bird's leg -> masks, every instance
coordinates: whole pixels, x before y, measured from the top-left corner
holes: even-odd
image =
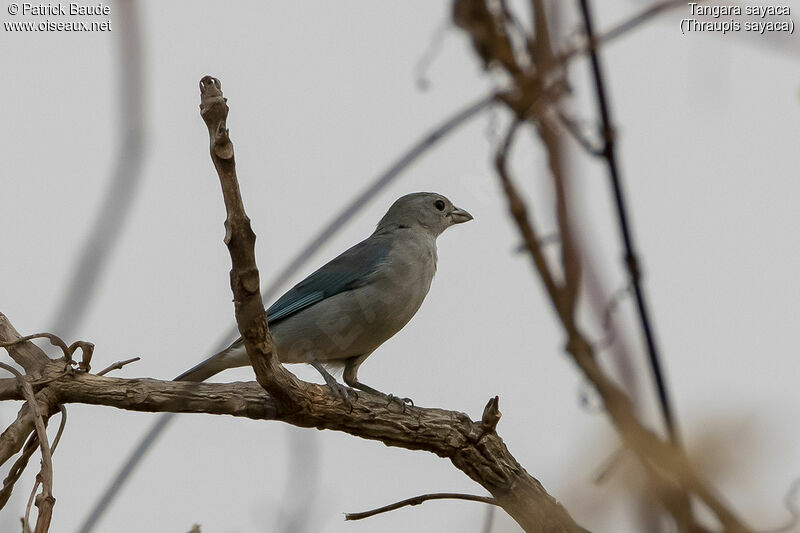
[[[383,397],[390,401],[395,401],[399,402],[404,405],[409,405],[413,406],[414,402],[409,398],[401,398],[391,394],[384,393],[375,389],[356,380],[353,381],[346,384],[351,387],[357,389]]]
[[[347,359],[345,363],[345,368],[343,374],[343,381],[350,387],[357,389],[386,398],[390,401],[396,401],[400,403],[405,407],[406,404],[414,406],[412,399],[406,398],[399,398],[393,395],[383,393],[358,381],[357,376],[358,366],[369,356],[371,352],[363,355]]]
[[[308,363],[320,373],[327,385],[334,393],[342,398],[345,403],[350,404],[349,399],[350,394],[357,398],[355,391],[351,390],[337,382],[335,378],[329,373],[321,363],[311,356],[308,356]]]

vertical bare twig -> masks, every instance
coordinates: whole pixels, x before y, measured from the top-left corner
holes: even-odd
[[[0,362],[0,367],[10,372],[17,378],[20,388],[33,415],[36,434],[41,451],[41,469],[36,481],[41,480],[42,491],[34,500],[39,511],[34,533],[45,533],[49,530],[55,499],[52,493],[53,470],[51,450],[47,436],[44,417],[31,385],[22,374],[9,365]],[[27,524],[27,511],[25,523]]]
[[[663,371],[652,325],[650,320],[646,297],[641,282],[641,273],[639,261],[628,219],[621,179],[616,157],[614,134],[601,66],[597,50],[593,48],[589,51],[597,98],[597,103],[601,119],[604,143],[603,156],[606,160],[614,197],[618,220],[625,251],[625,262],[633,288],[641,328],[645,339],[649,361],[659,399],[659,403],[671,443],[675,446],[681,447],[680,439]],[[579,0],[587,37],[591,43],[595,37],[588,0]],[[649,16],[659,11],[650,9],[644,14]],[[633,24],[640,24],[643,18],[633,18]]]
[[[200,80],[201,101],[200,112],[209,132],[211,158],[219,176],[227,215],[225,222],[226,233],[224,241],[228,248],[232,263],[230,276],[237,324],[259,384],[282,405],[290,409],[297,404],[302,395],[303,384],[279,364],[273,350],[266,314],[260,292],[259,273],[255,259],[255,235],[245,211],[236,173],[234,151],[227,127],[228,106],[222,94],[220,81],[208,75]]]

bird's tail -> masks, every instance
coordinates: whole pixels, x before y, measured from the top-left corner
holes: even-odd
[[[249,361],[247,357],[242,339],[240,338],[223,350],[206,359],[195,366],[176,377],[173,381],[179,381],[202,382],[209,378],[226,369],[231,368],[248,365]]]

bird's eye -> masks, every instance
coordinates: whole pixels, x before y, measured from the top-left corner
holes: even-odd
[[[444,201],[440,200],[436,200],[434,204],[437,210],[442,211],[444,210],[445,206],[445,205]]]

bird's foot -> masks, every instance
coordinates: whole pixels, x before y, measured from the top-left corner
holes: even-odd
[[[352,411],[352,406],[351,399],[357,399],[358,395],[356,391],[351,388],[339,383],[331,376],[330,378],[323,376],[328,387],[335,396],[338,396],[347,407]]]
[[[358,381],[352,381],[347,383],[355,389],[358,389],[368,393],[376,395],[387,400],[387,407],[394,403],[399,404],[404,412],[407,405],[414,406],[414,402],[409,398],[401,398],[391,394],[387,394],[364,384]],[[351,388],[351,392],[354,392]]]
[[[334,381],[333,383],[328,383],[328,386],[334,394],[340,398],[350,411],[352,411],[352,405],[351,398],[357,400],[358,398],[358,393],[354,390],[346,386]]]
[[[320,374],[323,378],[326,384],[335,396],[338,396],[347,406],[350,411],[352,411],[351,397],[357,399],[359,394],[353,389],[341,384],[325,369],[323,365],[313,358],[309,358],[308,363],[312,365]]]
[[[406,412],[405,411],[406,406],[414,406],[414,402],[409,398],[406,397],[402,398],[396,396],[392,394],[384,394],[384,396],[387,400],[387,407],[392,404],[395,403],[400,405],[402,409],[402,412]]]

